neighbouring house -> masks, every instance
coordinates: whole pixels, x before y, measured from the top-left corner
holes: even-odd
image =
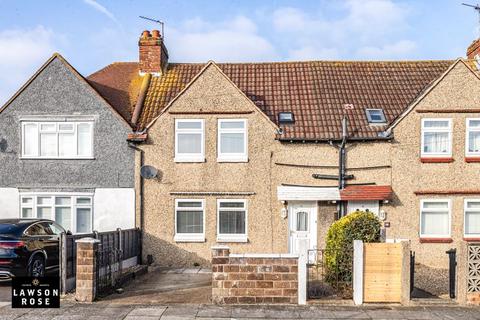
[[[142,150],[136,171],[137,178],[141,165],[149,165],[158,171],[153,179],[141,179],[141,213],[139,217],[144,233],[143,256],[151,255],[156,264],[167,266],[175,265],[208,264],[211,246],[227,243],[235,253],[296,252],[296,238],[309,238],[311,249],[324,248],[326,231],[332,222],[340,216],[358,209],[372,211],[380,217],[384,225],[383,234],[387,241],[409,240],[419,262],[436,267],[447,267],[448,259],[445,251],[464,241],[480,240],[480,81],[474,56],[480,51],[478,39],[469,49],[467,59],[440,61],[329,61],[250,63],[171,63],[162,36],[158,31],[144,31],[139,40],[139,62],[114,63],[88,77],[99,93],[133,124],[134,132],[128,138]],[[343,118],[347,123],[345,167],[340,159],[339,146],[343,139]]]
[[[0,110],[0,218],[46,218],[54,220],[73,233],[88,233],[93,230],[105,231],[135,227],[135,150],[127,145],[126,137],[131,131],[130,123],[120,114],[59,54],[54,54]]]

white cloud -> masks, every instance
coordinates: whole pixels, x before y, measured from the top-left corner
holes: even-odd
[[[105,7],[94,0],[83,0],[84,2],[85,3],[93,8],[106,16],[113,21],[118,24],[118,22],[114,14],[111,12]]]
[[[337,59],[341,58],[348,59],[370,59],[390,57],[403,57],[413,54],[416,48],[416,44],[409,40],[404,40],[392,43],[392,39],[398,39],[402,30],[408,28],[408,21],[409,8],[390,0],[350,0],[340,3],[339,7],[328,7],[328,3],[319,8],[323,10],[318,12],[308,12],[292,7],[285,7],[277,9],[272,16],[272,22],[274,29],[280,36],[279,41],[288,52],[286,59]],[[329,18],[324,17],[325,11],[329,11]]]
[[[13,29],[0,31],[0,84],[0,106],[4,103],[33,73],[55,50],[54,37],[53,31],[40,25],[32,29]]]
[[[190,19],[178,28],[167,28],[166,33],[166,43],[173,61],[202,62],[209,60],[214,60],[219,62],[228,61],[262,61],[275,59],[277,56],[274,46],[265,38],[258,34],[257,29],[257,25],[250,19],[244,16],[238,16],[231,20],[218,23],[209,23],[200,18]]]

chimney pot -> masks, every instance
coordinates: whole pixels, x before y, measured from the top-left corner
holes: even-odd
[[[159,30],[152,30],[152,37],[156,38],[160,38],[160,34]]]
[[[143,38],[147,38],[151,36],[149,31],[148,30],[144,30],[146,31],[143,31],[141,37]]]

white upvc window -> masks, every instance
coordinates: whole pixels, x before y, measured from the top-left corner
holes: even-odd
[[[420,216],[420,237],[427,238],[451,238],[451,200],[447,199],[426,199],[421,201]]]
[[[452,123],[451,119],[444,119],[436,118],[434,119],[422,119],[421,155],[423,157],[452,157]]]
[[[77,233],[88,233],[92,232],[93,224],[93,195],[89,193],[76,194],[64,193],[22,193],[20,196],[20,218],[40,218],[53,220],[67,230]]]
[[[41,122],[21,121],[22,131],[22,158],[41,159],[86,159],[93,158],[93,122]]]
[[[247,231],[247,201],[243,199],[217,199],[217,242],[247,242],[248,238]]]
[[[175,162],[205,162],[204,145],[205,135],[204,120],[202,119],[175,119]]]
[[[218,144],[217,149],[218,153],[217,160],[220,162],[248,162],[248,136],[247,119],[218,119]]]
[[[467,130],[466,135],[466,155],[471,157],[480,156],[480,118],[466,118],[466,126]]]
[[[205,242],[205,199],[175,199],[175,233],[174,240],[178,242]]]
[[[480,199],[464,199],[464,234],[465,238],[480,238]]]

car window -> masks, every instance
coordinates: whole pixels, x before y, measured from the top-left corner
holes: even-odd
[[[25,232],[26,235],[31,236],[39,236],[48,235],[48,233],[46,229],[41,224],[37,223],[29,227]]]
[[[55,235],[59,235],[64,232],[66,231],[61,227],[55,223],[53,222],[49,222],[48,225],[50,229],[53,233]]]

